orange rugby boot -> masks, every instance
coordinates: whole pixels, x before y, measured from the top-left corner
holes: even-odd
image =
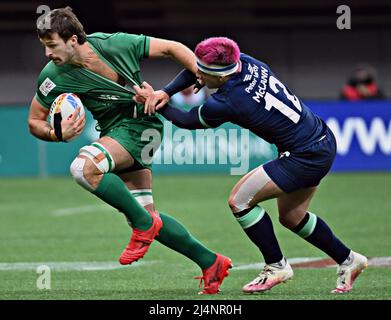
[[[198,293],[201,294],[216,294],[220,292],[220,287],[225,277],[229,275],[228,269],[232,268],[232,263],[231,259],[220,254],[216,254],[216,259],[212,266],[208,268],[203,270],[203,275],[201,276],[195,277],[195,279],[200,279],[200,289],[202,286],[202,281],[204,282],[204,286],[203,290]]]
[[[122,253],[119,259],[120,264],[125,265],[130,264],[144,257],[155,237],[158,236],[159,232],[163,225],[162,221],[157,210],[153,212],[149,212],[152,218],[152,225],[149,229],[145,231],[135,228],[133,228],[133,233],[129,243]]]

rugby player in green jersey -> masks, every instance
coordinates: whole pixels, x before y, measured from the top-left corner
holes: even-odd
[[[163,125],[155,115],[144,114],[144,105],[136,104],[132,99],[134,95],[133,85],[141,85],[140,62],[142,58],[171,58],[187,69],[196,72],[196,59],[191,50],[178,42],[138,35],[123,33],[107,34],[103,33],[85,34],[83,26],[69,7],[53,10],[38,23],[37,30],[40,41],[45,48],[45,54],[51,60],[42,70],[38,79],[37,91],[31,103],[28,122],[31,134],[44,141],[64,141],[81,134],[85,123],[85,116],[75,119],[79,109],[68,119],[62,119],[60,129],[54,129],[46,122],[51,104],[59,94],[69,92],[78,95],[86,107],[97,121],[100,138],[95,142],[80,149],[79,153],[70,166],[71,173],[78,184],[124,214],[133,231],[131,239],[119,259],[120,264],[129,264],[143,257],[154,239],[191,259],[202,269],[203,275],[199,278],[204,281],[204,289],[199,293],[210,294],[218,293],[221,284],[232,264],[229,258],[209,250],[190,234],[185,227],[173,218],[156,210],[153,203],[152,188],[151,153],[147,157],[143,149],[148,145],[148,150],[157,150],[149,145],[153,142],[141,137],[145,130],[154,129],[162,135]]]

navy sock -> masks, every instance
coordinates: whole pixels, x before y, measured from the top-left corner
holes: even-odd
[[[307,212],[305,216],[302,220],[292,231],[299,235],[307,241],[321,250],[327,254],[339,264],[345,261],[349,255],[350,249],[345,246],[333,233],[332,231],[324,221],[313,213]]]
[[[271,219],[265,210],[257,206],[254,207],[247,209],[235,214],[237,220],[247,235],[251,240],[260,250],[264,258],[266,264],[270,264],[282,261],[283,255],[275,235]]]

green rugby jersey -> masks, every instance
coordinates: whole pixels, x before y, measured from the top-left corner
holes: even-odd
[[[126,85],[121,85],[87,69],[69,64],[58,66],[51,61],[46,65],[39,75],[37,89],[35,97],[44,107],[49,108],[57,96],[66,92],[75,93],[82,101],[84,105],[98,122],[100,131],[105,131],[121,123],[122,119],[144,116],[142,105],[135,104],[132,100],[134,93],[132,86],[135,84],[139,85],[143,81],[140,74],[140,62],[142,58],[148,57],[149,49],[149,37],[142,35],[137,35],[122,33],[107,34],[103,33],[95,33],[87,36],[87,40],[90,46],[103,62],[125,79]]]

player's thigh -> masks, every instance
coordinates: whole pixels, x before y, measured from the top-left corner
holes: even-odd
[[[276,198],[285,193],[284,192],[284,191],[279,188],[271,179],[263,188],[258,191],[250,202],[250,207],[256,205],[256,204],[267,200]]]
[[[229,200],[229,204],[233,212],[239,212],[246,209],[254,206],[258,203],[269,199],[277,197],[284,192],[273,182],[269,176],[265,171],[262,166],[261,166],[254,169],[241,178],[238,182],[234,187],[231,192]]]
[[[304,217],[309,207],[311,201],[318,187],[311,187],[309,188],[301,189],[290,193],[286,193],[278,197],[277,201],[279,214],[279,219],[281,223],[285,226],[289,228],[294,228]]]
[[[114,139],[110,137],[104,136],[99,139],[96,142],[102,145],[110,155],[112,158],[115,164],[115,171],[117,171],[129,168],[133,166],[134,162],[134,160],[130,153],[118,142]]]

